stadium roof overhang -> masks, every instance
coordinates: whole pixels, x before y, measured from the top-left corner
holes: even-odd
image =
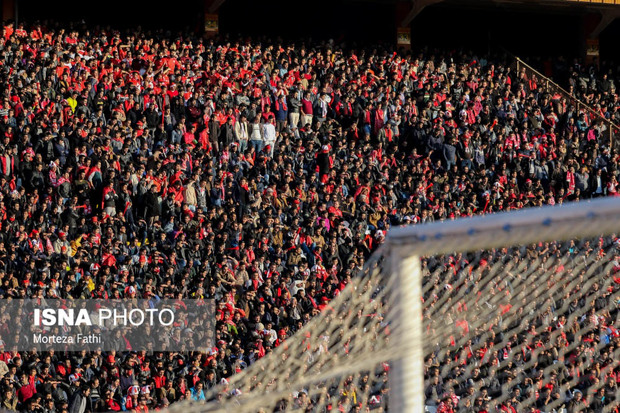
[[[226,0],[204,0],[204,9],[205,13],[216,13],[222,5],[223,4],[224,4]]]
[[[427,7],[440,3],[447,6],[470,7],[481,7],[486,8],[496,6],[510,9],[555,11],[557,12],[568,11],[573,12],[578,11],[594,13],[599,13],[602,17],[600,22],[589,36],[597,36],[613,21],[620,16],[620,0],[469,0],[465,2],[462,0],[395,0],[396,3],[410,3],[410,10],[398,24],[402,27],[406,27]]]

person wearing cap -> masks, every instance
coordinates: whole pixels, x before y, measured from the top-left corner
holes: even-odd
[[[58,254],[67,254],[71,246],[70,243],[67,238],[67,233],[63,231],[59,231],[58,233],[58,237],[54,243],[54,249],[57,255]]]

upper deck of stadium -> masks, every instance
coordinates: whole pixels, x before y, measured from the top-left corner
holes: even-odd
[[[145,0],[127,2],[112,0],[97,8],[86,8],[79,0],[68,0],[58,3],[41,0],[2,0],[3,19],[31,22],[50,20],[77,22],[83,21],[91,27],[102,26],[157,28],[174,31],[187,30],[198,32],[203,30],[206,22],[217,18],[219,33],[235,37],[239,35],[282,37],[289,39],[310,38],[368,44],[375,41],[396,42],[396,31],[411,28],[411,47],[417,48],[426,46],[480,48],[482,52],[504,49],[521,56],[547,56],[584,57],[589,44],[600,48],[600,59],[620,57],[615,40],[620,32],[620,25],[616,19],[620,14],[620,0],[317,0],[301,14],[286,0],[271,0],[267,3],[250,0],[178,0],[173,7],[156,6]]]

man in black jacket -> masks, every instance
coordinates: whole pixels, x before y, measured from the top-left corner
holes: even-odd
[[[90,389],[87,385],[83,385],[73,396],[69,404],[69,413],[82,413],[86,412],[89,402]],[[92,407],[88,410],[92,411]]]
[[[219,136],[218,138],[220,151],[226,148],[235,141],[235,137],[233,121],[232,117],[228,117],[227,121],[221,128],[219,132]]]
[[[161,210],[158,197],[157,191],[157,187],[153,185],[148,192],[144,195],[144,215],[150,227],[153,223],[161,214]]]
[[[54,151],[54,145],[52,139],[53,137],[51,131],[46,131],[45,133],[37,143],[34,149],[36,153],[40,153],[44,161],[47,163],[54,159],[55,154]]]

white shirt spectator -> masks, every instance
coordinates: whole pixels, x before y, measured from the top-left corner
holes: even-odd
[[[269,145],[274,144],[272,143],[276,141],[276,131],[275,126],[270,122],[266,122],[268,123],[263,124],[263,138],[266,145]]]

